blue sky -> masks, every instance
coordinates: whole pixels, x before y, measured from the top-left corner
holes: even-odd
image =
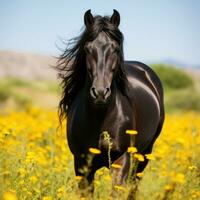
[[[192,65],[200,65],[200,1],[196,0],[130,0],[48,0],[36,0],[32,1],[24,0],[0,0],[0,50],[12,50],[24,52],[42,53],[52,55],[58,55],[59,51],[56,46],[64,48],[59,38],[69,39],[80,34],[80,31],[83,26],[83,17],[84,13],[87,9],[91,9],[93,14],[108,15],[112,15],[113,9],[117,9],[121,15],[121,21],[120,28],[124,35],[125,40],[124,45],[125,58],[131,60],[137,60],[145,62],[162,60],[167,59],[174,59]]]

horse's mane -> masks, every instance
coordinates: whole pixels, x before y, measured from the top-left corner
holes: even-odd
[[[87,71],[86,69],[85,54],[84,47],[85,43],[89,41],[93,41],[98,35],[102,31],[106,33],[110,38],[114,40],[118,43],[120,47],[118,63],[118,69],[115,75],[114,80],[118,88],[122,93],[122,94],[126,95],[126,88],[127,78],[125,72],[124,66],[123,45],[123,35],[119,29],[114,25],[110,22],[110,18],[108,17],[95,16],[93,25],[89,28],[85,28],[85,29],[81,35],[70,40],[67,47],[60,56],[56,68],[59,72],[58,75],[61,80],[62,92],[62,96],[61,100],[59,104],[59,115],[60,121],[67,116],[69,110],[75,98],[78,93],[84,86]]]

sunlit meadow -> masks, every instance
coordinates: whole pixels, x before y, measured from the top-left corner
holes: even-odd
[[[26,111],[19,112],[8,112],[0,115],[0,199],[7,200],[31,200],[35,199],[48,200],[73,200],[80,199],[77,187],[77,183],[81,177],[76,177],[73,170],[73,158],[68,148],[66,138],[64,125],[62,131],[57,129],[58,122],[57,113],[32,107],[28,107]],[[178,200],[195,200],[200,199],[200,161],[199,157],[200,153],[200,115],[195,113],[186,113],[184,114],[175,114],[167,115],[162,133],[156,142],[153,151],[152,155],[146,155],[150,161],[148,166],[143,173],[137,175],[142,178],[139,184],[139,189],[137,195],[139,200]],[[97,172],[95,179],[95,188],[94,199],[113,199],[110,197],[111,191],[111,179],[110,170],[103,168]],[[119,196],[117,199],[124,199],[128,193],[128,188],[123,186],[115,186]],[[134,154],[136,150],[132,149],[127,149]],[[116,168],[121,166],[111,166]]]

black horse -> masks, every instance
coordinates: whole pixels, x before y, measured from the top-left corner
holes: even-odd
[[[67,135],[69,147],[74,156],[74,162],[75,172],[77,176],[82,176],[90,186],[93,181],[96,170],[104,166],[109,167],[109,161],[122,165],[117,174],[117,184],[123,184],[127,179],[131,164],[130,161],[130,153],[127,152],[127,148],[131,145],[130,135],[126,134],[126,130],[136,130],[138,133],[135,138],[135,145],[139,153],[144,155],[151,153],[153,145],[161,131],[164,119],[163,90],[161,82],[153,70],[143,63],[135,61],[124,61],[123,54],[123,35],[118,28],[120,21],[120,16],[116,9],[111,17],[93,16],[89,10],[84,14],[85,29],[80,37],[75,38],[71,40],[67,48],[59,58],[57,68],[62,79],[63,93],[59,106],[59,115],[61,120],[67,117]],[[102,153],[93,155],[89,163],[88,158],[90,147],[99,149]],[[139,162],[137,166],[136,172],[142,172],[148,163],[147,159],[143,162]],[[109,142],[104,137],[103,130],[108,132],[111,145],[110,152],[110,157],[108,159]],[[85,172],[84,167],[88,167]],[[84,183],[81,187],[85,187]]]

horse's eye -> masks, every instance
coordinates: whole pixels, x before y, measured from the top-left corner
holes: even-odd
[[[112,72],[115,72],[115,68],[112,68]]]

